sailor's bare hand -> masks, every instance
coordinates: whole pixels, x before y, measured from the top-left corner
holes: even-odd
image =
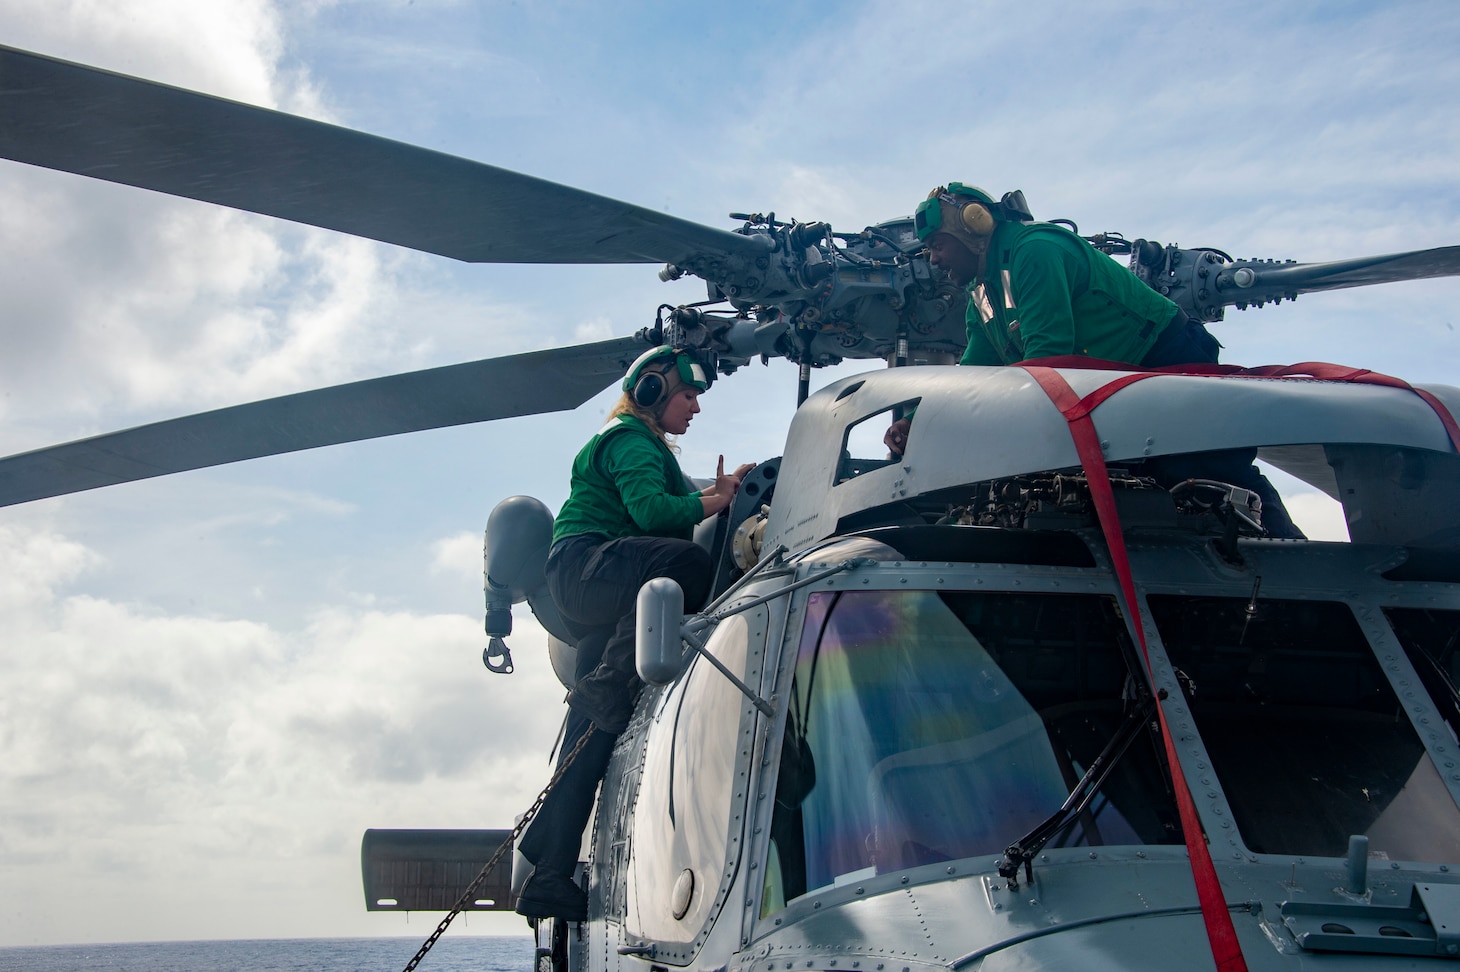
[[[718,460],[715,487],[716,492],[732,496],[737,492],[744,477],[754,467],[753,463],[740,465],[734,472],[726,474],[724,470],[724,458],[722,454]]]
[[[728,507],[739,489],[742,479],[755,467],[753,463],[743,464],[729,474],[724,471],[724,458],[722,454],[718,459],[715,483],[701,492],[701,496],[706,517]]]
[[[910,418],[902,418],[893,423],[884,435],[884,445],[896,456],[902,456],[905,451],[907,440],[910,430],[911,422]]]

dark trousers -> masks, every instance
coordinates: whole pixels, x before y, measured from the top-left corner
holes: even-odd
[[[1203,323],[1179,311],[1177,316],[1161,332],[1156,342],[1139,363],[1143,366],[1150,368],[1199,363],[1217,363],[1221,346],[1220,342],[1207,331]]]
[[[1254,463],[1258,451],[1254,448],[1215,451],[1157,458],[1146,461],[1141,471],[1168,489],[1187,479],[1207,479],[1223,482],[1250,490],[1258,495],[1262,502],[1262,520],[1269,537],[1288,539],[1304,539],[1305,535],[1292,521],[1277,490]],[[1182,313],[1167,326],[1140,364],[1152,368],[1195,363],[1216,363],[1221,345],[1200,323]]]
[[[668,538],[636,537],[611,540],[587,536],[570,539],[555,547],[547,562],[546,577],[550,594],[577,642],[576,684],[592,681],[600,688],[620,694],[624,705],[631,707],[642,687],[635,669],[635,603],[640,586],[653,577],[672,577],[684,590],[686,611],[698,610],[708,597],[711,573],[710,554],[692,542]],[[596,731],[548,796],[521,840],[520,851],[539,868],[571,875],[577,861],[584,828],[592,812],[596,790],[606,770],[617,736],[601,729]],[[559,766],[594,723],[570,706],[559,754]]]

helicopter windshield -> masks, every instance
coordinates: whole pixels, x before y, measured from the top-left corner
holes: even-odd
[[[1350,835],[1368,835],[1371,856],[1402,860],[1460,862],[1460,813],[1348,606],[1340,602],[1259,599],[1250,615],[1246,598],[1152,595],[1147,599],[1171,663],[1182,672],[1189,705],[1246,846],[1255,852],[1336,857],[1345,855]],[[1418,612],[1403,612],[1408,628],[1399,626],[1405,641],[1438,643],[1456,638],[1453,623],[1421,626]]]
[[[767,914],[810,891],[912,866],[1000,854],[1010,841],[1045,819],[1063,800],[1120,726],[1128,701],[1128,642],[1112,598],[1094,595],[897,591],[856,591],[811,595],[796,662],[780,766],[762,911]],[[1179,829],[1152,746],[1136,743],[1088,808],[1050,842],[1049,847],[1180,842]]]
[[[1440,711],[1451,737],[1460,740],[1460,612],[1435,609],[1386,608],[1384,613],[1396,636],[1403,646],[1421,681],[1425,685]]]

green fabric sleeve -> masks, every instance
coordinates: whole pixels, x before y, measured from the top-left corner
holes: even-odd
[[[620,434],[608,437],[599,456],[601,467],[617,487],[624,509],[643,535],[676,535],[693,528],[704,516],[699,492],[689,495],[674,495],[668,491],[666,464],[659,445],[640,434]]]

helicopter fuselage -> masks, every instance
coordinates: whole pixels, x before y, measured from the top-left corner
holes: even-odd
[[[764,564],[713,613],[706,649],[772,707],[770,717],[701,658],[669,685],[646,692],[604,780],[587,863],[590,921],[538,928],[545,964],[581,972],[620,969],[836,970],[1154,968],[1207,960],[1208,938],[1153,705],[1160,699],[1237,939],[1251,969],[1318,968],[1358,953],[1369,968],[1406,967],[1414,955],[1453,956],[1460,903],[1460,752],[1454,684],[1460,603],[1454,449],[1435,410],[1411,391],[1310,381],[1159,376],[1114,394],[1093,416],[1116,492],[1145,651],[1063,418],[1021,369],[901,369],[844,380],[813,396],[794,419],[785,455],[761,489]],[[1353,542],[1275,541],[1231,532],[1212,508],[1176,501],[1138,476],[1144,456],[1230,447],[1245,442],[1344,502]],[[850,459],[858,427],[915,404],[914,432],[901,461]],[[1112,380],[1111,372],[1061,372],[1082,394]],[[1460,393],[1431,388],[1443,411]]]

